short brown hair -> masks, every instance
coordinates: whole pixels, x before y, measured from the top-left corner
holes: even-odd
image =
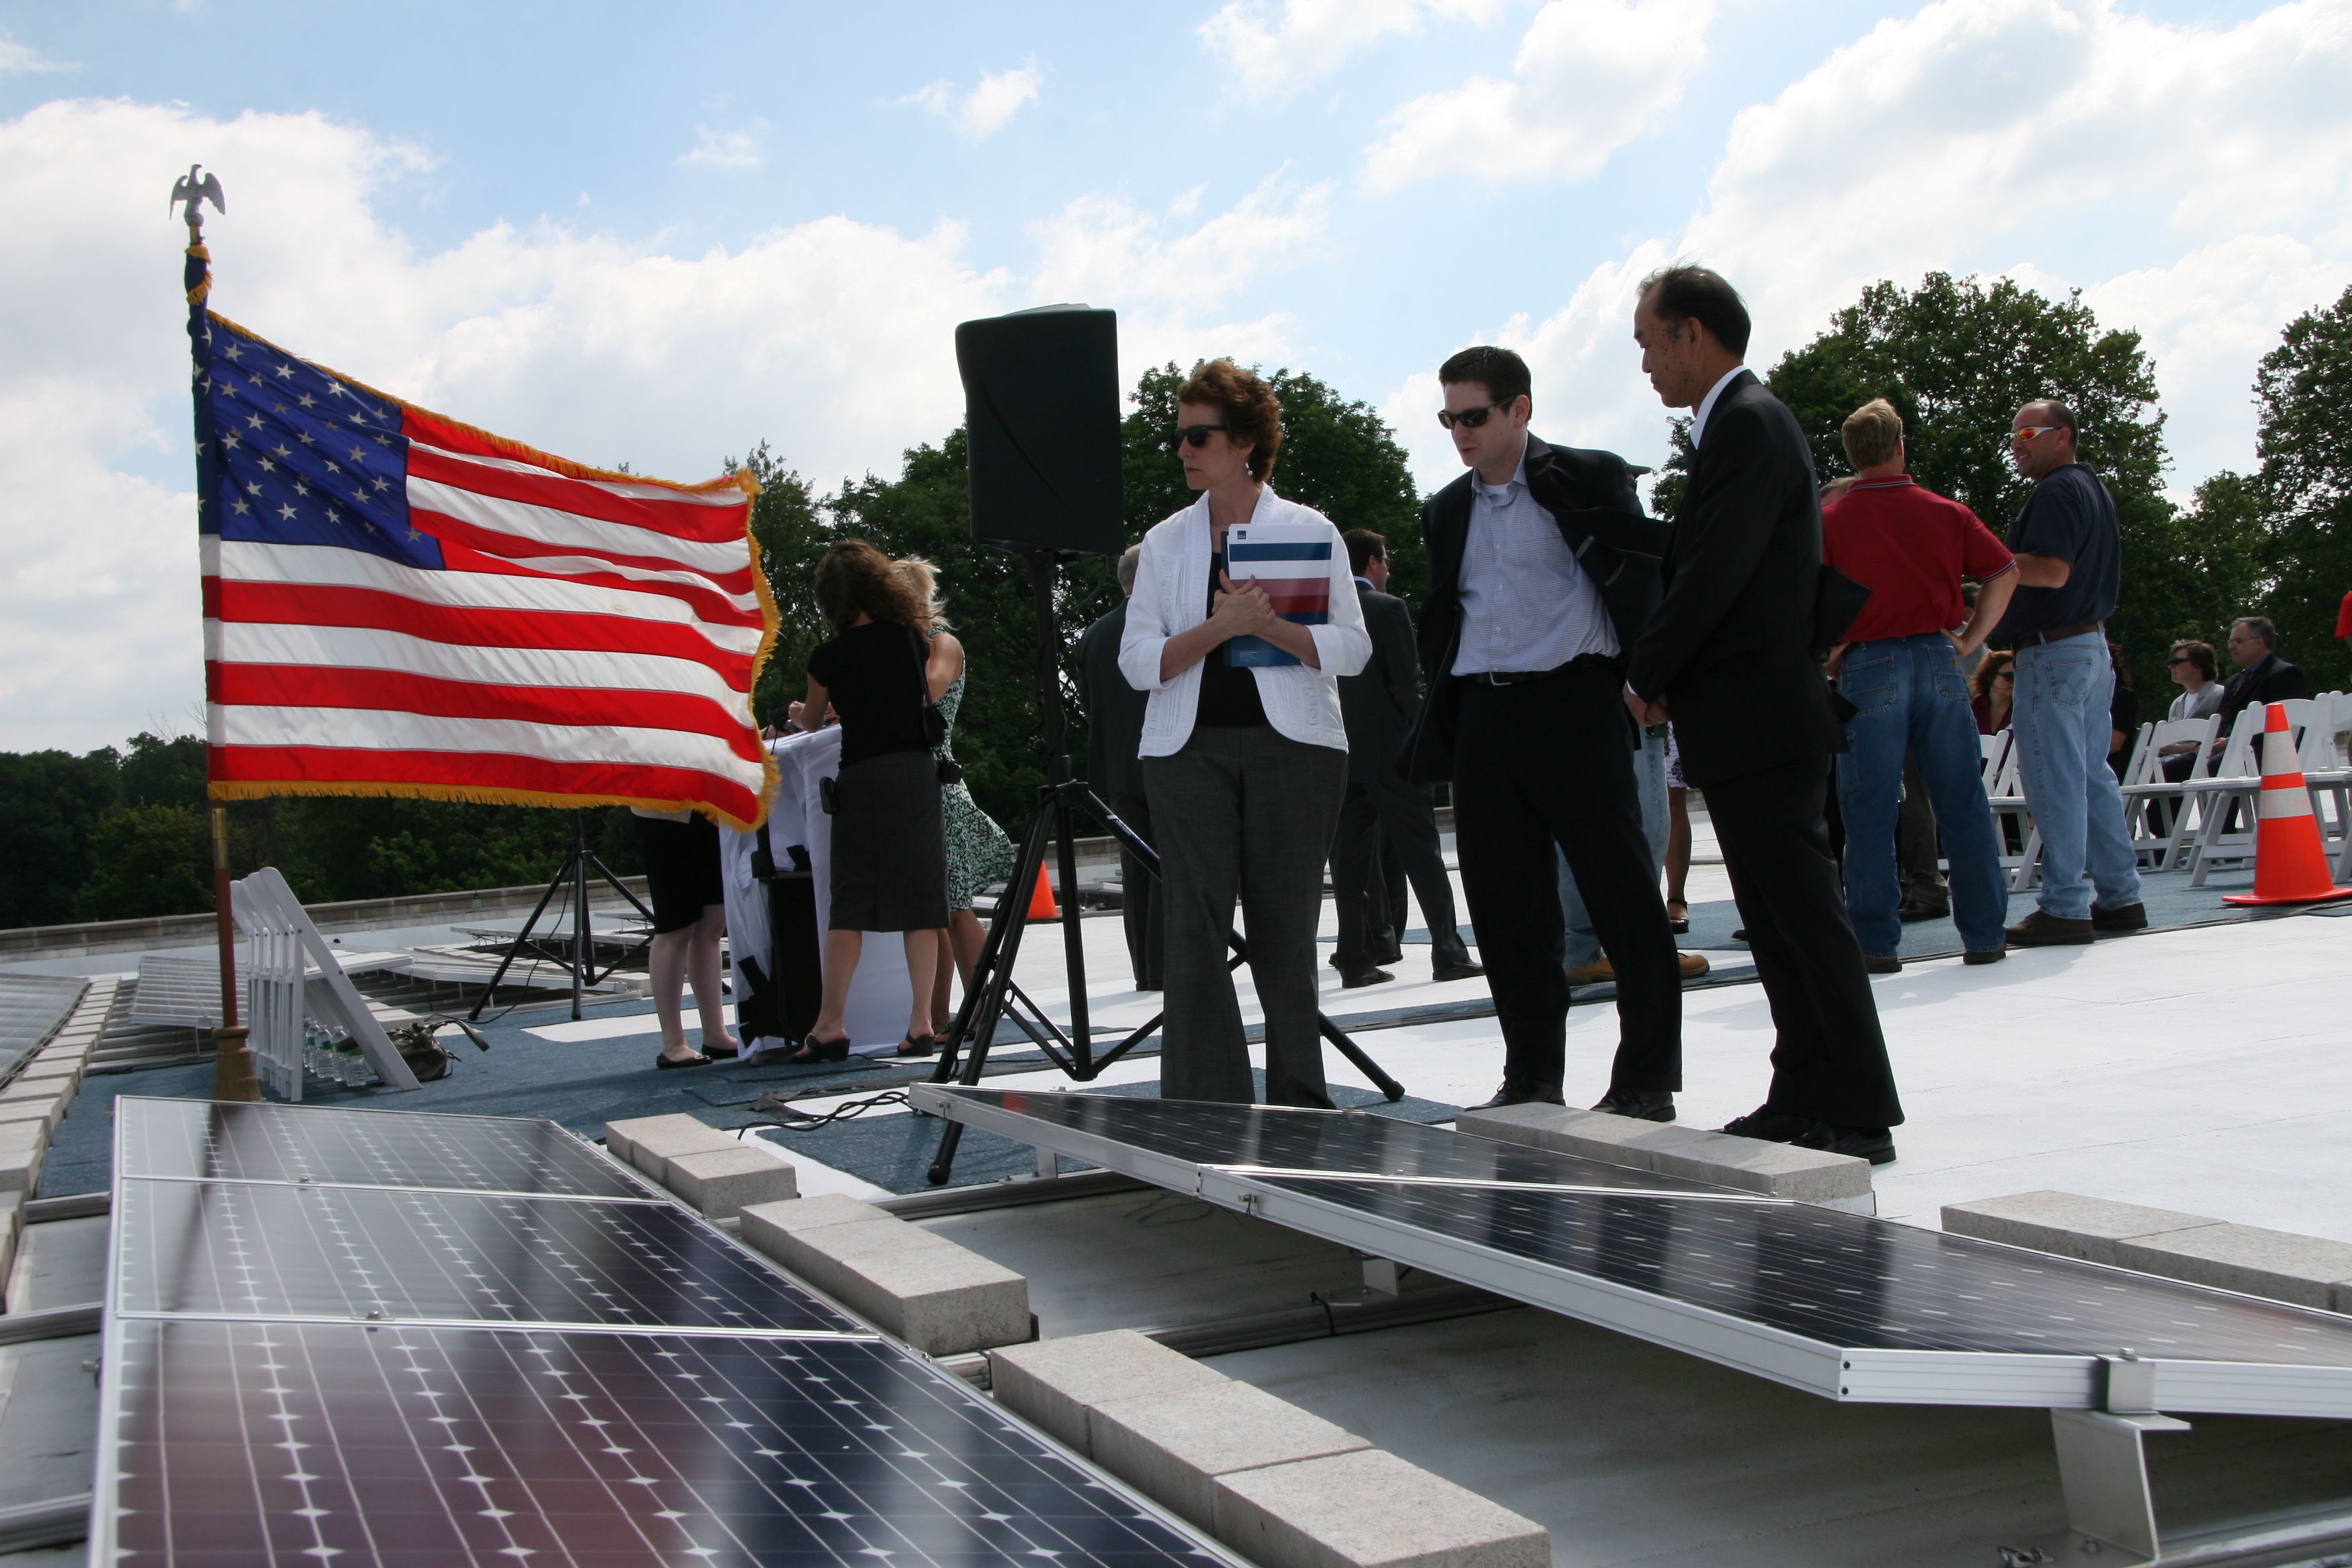
[[[2168,662],[2184,658],[2200,670],[2209,683],[2220,679],[2216,652],[2210,645],[2201,640],[2185,640],[2173,646],[2168,654]]]
[[[1484,385],[1495,404],[1507,409],[1518,396],[1531,395],[1531,374],[1524,358],[1510,349],[1484,343],[1457,352],[1444,362],[1438,372],[1441,385],[1473,384]]]
[[[1283,437],[1281,406],[1271,384],[1255,374],[1242,369],[1228,357],[1199,363],[1177,393],[1176,403],[1218,406],[1230,441],[1253,443],[1247,467],[1253,479],[1264,482],[1270,478]]]
[[[813,577],[814,597],[818,607],[836,635],[849,630],[861,612],[876,620],[919,630],[929,625],[929,606],[883,552],[864,540],[852,538],[835,541],[819,560]]]
[[[1857,471],[1894,460],[1904,435],[1904,426],[1898,412],[1882,396],[1864,404],[1847,417],[1842,426],[1843,443],[1849,461]]]
[[[1353,574],[1362,576],[1370,560],[1387,560],[1385,537],[1374,531],[1360,528],[1345,531],[1341,537],[1347,548]]]

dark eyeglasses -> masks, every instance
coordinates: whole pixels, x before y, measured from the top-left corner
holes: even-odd
[[[2172,667],[2196,663],[2195,659],[2186,657],[2175,657],[2168,660],[2168,666]]]
[[[2012,680],[2016,678],[2013,669],[2002,668],[1995,673],[1992,679],[1997,680],[2005,679]]]
[[[1204,447],[1212,432],[1225,432],[1228,427],[1221,424],[1198,424],[1175,427],[1170,444],[1172,450],[1187,443],[1196,448]]]
[[[1450,430],[1459,426],[1473,428],[1482,427],[1495,413],[1502,411],[1504,405],[1499,403],[1487,405],[1456,411],[1441,409],[1437,414],[1438,420],[1443,426]]]

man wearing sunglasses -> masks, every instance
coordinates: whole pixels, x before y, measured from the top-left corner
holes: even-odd
[[[2042,840],[2038,908],[2006,931],[2011,947],[2088,943],[2098,931],[2135,931],[2147,926],[2138,871],[2116,773],[2107,765],[2114,681],[2105,627],[2118,604],[2121,532],[2116,505],[2105,486],[2077,454],[2075,416],[2062,401],[2044,399],[2026,404],[2014,418],[2009,440],[2011,459],[2034,489],[2006,534],[2021,584],[1994,637],[2016,650],[2012,720],[2024,792]]]
[[[1682,1066],[1679,964],[1642,816],[1633,759],[1642,739],[1617,698],[1627,648],[1654,607],[1665,530],[1644,517],[1626,464],[1616,454],[1550,446],[1529,434],[1530,377],[1523,359],[1507,349],[1483,345],[1457,353],[1440,368],[1445,425],[1467,471],[1431,499],[1422,515],[1433,580],[1418,627],[1422,667],[1431,678],[1402,761],[1412,784],[1452,781],[1460,870],[1506,1048],[1504,1081],[1488,1106],[1564,1101],[1564,1035],[1570,985],[1557,956],[1565,931],[1554,850],[1565,856],[1615,969],[1621,1037],[1607,1093],[1594,1109],[1660,1121],[1673,1121]]]

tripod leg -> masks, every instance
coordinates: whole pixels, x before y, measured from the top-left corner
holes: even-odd
[[[1406,1092],[1403,1087],[1390,1076],[1326,1016],[1318,1012],[1318,1026],[1322,1037],[1378,1087],[1387,1100],[1392,1102],[1402,1100]]]
[[[1076,886],[1075,850],[1070,815],[1055,801],[1057,858],[1063,889],[1061,914],[1067,988],[1072,1023],[1071,1036],[1077,1077],[1083,1082],[1095,1075],[1080,910]],[[1069,789],[1084,790],[1084,785],[1066,785]]]
[[[571,857],[574,877],[574,921],[571,1017],[575,1022],[583,1016],[583,1004],[585,976],[590,963],[591,944],[587,869],[587,852],[583,824],[576,811],[574,817],[574,843]]]
[[[927,1171],[927,1181],[933,1186],[944,1184],[951,1175],[952,1166],[960,1143],[963,1124],[950,1121],[944,1122],[940,1143],[933,1162]]]
[[[493,995],[497,985],[504,977],[517,955],[529,942],[536,924],[558,889],[563,886],[573,868],[568,856],[565,865],[559,868],[541,898],[509,948],[483,993],[467,1014],[467,1021],[477,1021]]]

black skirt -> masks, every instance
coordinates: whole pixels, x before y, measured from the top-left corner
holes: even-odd
[[[717,827],[709,819],[697,816],[686,823],[634,816],[654,912],[656,932],[664,934],[697,924],[708,906],[724,904],[724,886]]]
[[[947,859],[942,795],[935,760],[929,752],[903,751],[867,758],[844,767],[835,781],[832,834],[830,930],[887,932],[944,928],[948,924]]]

